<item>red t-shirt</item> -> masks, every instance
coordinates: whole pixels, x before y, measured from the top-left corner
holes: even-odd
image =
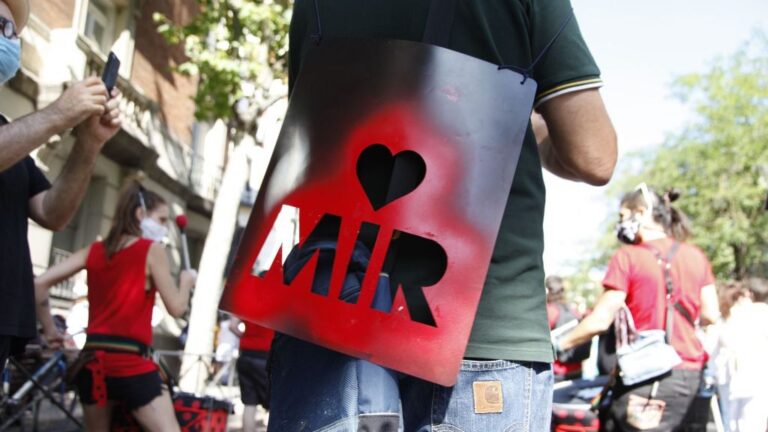
[[[638,245],[624,246],[614,253],[609,263],[603,284],[606,289],[613,289],[625,292],[627,296],[625,301],[632,315],[638,330],[665,329],[666,288],[663,271],[649,245],[655,247],[665,259],[673,243],[673,239],[665,238]],[[701,288],[714,283],[714,278],[709,261],[701,250],[690,244],[682,243],[672,259],[671,273],[674,289],[672,303],[679,302],[695,321],[699,319],[701,306]],[[682,358],[683,362],[678,368],[692,370],[701,370],[708,357],[695,333],[695,328],[679,312],[675,310],[671,340],[671,344]]]
[[[88,286],[89,318],[87,333],[125,337],[148,345],[152,345],[152,334],[151,319],[156,290],[153,285],[147,291],[147,257],[152,241],[142,238],[116,253],[108,260],[103,242],[92,243],[86,265]],[[106,353],[104,359],[106,376],[123,377],[150,372],[157,369],[154,362],[134,354]]]
[[[247,350],[264,352],[268,352],[275,332],[272,330],[252,323],[244,322],[245,330],[241,336],[239,346],[241,350]]]

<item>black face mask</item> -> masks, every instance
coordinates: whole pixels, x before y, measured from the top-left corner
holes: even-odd
[[[621,221],[617,224],[616,231],[617,238],[622,242],[626,244],[638,244],[641,240],[639,235],[640,223],[634,214],[631,217],[623,221]]]

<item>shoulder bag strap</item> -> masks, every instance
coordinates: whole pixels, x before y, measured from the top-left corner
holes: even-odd
[[[522,85],[526,80],[532,76],[533,71],[536,66],[546,55],[554,44],[565,30],[570,23],[575,17],[573,9],[571,9],[567,17],[564,19],[559,28],[554,35],[541,51],[536,55],[531,64],[524,68],[512,65],[505,64],[499,65],[499,70],[508,69],[520,73],[523,77]]]
[[[693,321],[679,302],[672,303],[674,290],[674,285],[671,272],[672,261],[680,246],[680,242],[675,241],[668,251],[666,258],[662,257],[662,254],[654,247],[648,244],[643,245],[655,255],[659,264],[662,268],[666,292],[665,319],[665,338],[668,344],[672,333],[674,318],[674,310],[678,310],[689,322],[693,323]]]
[[[637,332],[632,314],[627,305],[625,303],[616,314],[614,322],[614,331],[616,342],[616,347],[622,347],[630,344],[636,339]]]

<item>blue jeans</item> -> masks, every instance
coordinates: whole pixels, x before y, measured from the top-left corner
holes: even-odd
[[[464,360],[455,387],[445,387],[412,377],[284,335],[278,335],[273,343],[271,370],[272,387],[269,432],[503,432],[522,431],[549,432],[551,416],[553,375],[549,363],[521,363],[501,360],[495,361]]]

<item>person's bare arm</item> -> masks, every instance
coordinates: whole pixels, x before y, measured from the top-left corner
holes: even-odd
[[[614,320],[615,315],[625,302],[626,296],[625,292],[614,290],[605,290],[600,297],[591,314],[585,317],[574,330],[565,335],[559,342],[559,349],[566,350],[572,348],[590,340],[593,337],[606,331],[610,326]]]
[[[704,286],[701,291],[701,324],[705,326],[716,323],[721,317],[721,312],[719,308],[719,301],[716,287],[712,284]]]
[[[78,129],[78,136],[72,150],[60,175],[49,190],[41,192],[30,199],[29,205],[30,217],[41,226],[53,230],[60,230],[67,224],[78,208],[85,194],[98,155],[105,142],[117,133],[121,124],[119,106],[119,93],[115,88],[112,98],[106,104],[107,111],[102,115],[94,115],[87,119]]]
[[[152,279],[170,315],[176,318],[181,317],[187,310],[191,290],[195,283],[196,276],[194,271],[188,270],[183,270],[180,275],[179,288],[174,282],[171,275],[169,261],[166,252],[161,244],[156,242],[150,248],[147,260]]]
[[[54,102],[46,108],[18,119],[11,123],[0,127],[0,172],[9,168],[24,158],[35,149],[44,144],[54,135],[76,126],[91,116],[104,114],[107,97],[107,91],[100,79],[94,76],[83,81],[76,83],[69,88]]]
[[[570,180],[579,181],[598,186],[607,184],[611,177],[617,161],[617,141],[615,132],[600,95],[598,89],[589,89],[562,95],[545,102],[536,110],[541,116],[534,113],[532,117],[532,124],[539,147],[539,151],[543,167],[558,176]]]
[[[41,275],[35,278],[34,284],[35,288],[36,312],[38,320],[42,323],[44,337],[49,346],[55,347],[61,343],[61,336],[56,328],[50,311],[49,294],[49,289],[59,283],[66,280],[85,268],[87,259],[89,252],[89,248],[85,248],[74,253],[66,259],[51,267]]]

